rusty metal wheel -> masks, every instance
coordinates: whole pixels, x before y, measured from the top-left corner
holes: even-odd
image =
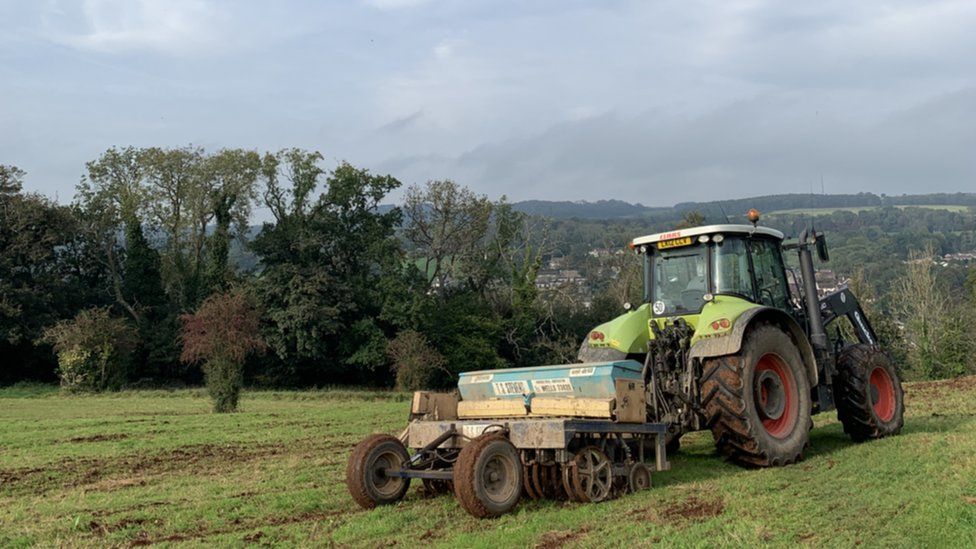
[[[517,504],[524,490],[523,468],[518,450],[504,435],[493,433],[476,438],[463,448],[459,456],[454,469],[455,496],[463,508],[470,514],[478,518],[497,517],[513,509]]]
[[[546,490],[543,482],[542,481],[542,465],[537,461],[531,465],[531,483],[536,494],[542,499],[547,497]]]
[[[630,468],[627,478],[628,478],[629,490],[632,492],[637,492],[651,487],[651,473],[649,468],[643,463],[635,463]]]
[[[552,464],[547,466],[546,465],[547,481],[547,485],[549,497],[554,500],[561,501],[566,499],[566,494],[562,482],[559,464]]]
[[[355,447],[348,460],[346,474],[347,486],[352,497],[361,507],[369,509],[379,505],[391,504],[401,499],[409,487],[410,479],[397,477],[387,476],[386,471],[390,469],[400,469],[409,459],[408,452],[400,440],[393,436],[377,434],[366,438]]]
[[[571,462],[562,464],[561,469],[562,484],[568,500],[572,502],[579,502],[583,501],[577,493],[573,480],[575,467],[575,463]]]
[[[597,503],[609,499],[612,493],[613,481],[612,463],[609,457],[596,446],[587,446],[578,452],[573,460],[575,465],[572,474],[573,485],[577,496],[583,501]]]
[[[526,496],[534,500],[540,499],[541,495],[535,492],[531,479],[531,466],[524,463],[522,467],[523,471],[523,490]]]

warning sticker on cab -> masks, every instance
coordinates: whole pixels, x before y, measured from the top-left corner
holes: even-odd
[[[570,377],[592,376],[595,371],[595,367],[579,367],[577,368],[572,368],[569,373]]]
[[[573,386],[568,378],[552,378],[550,379],[538,379],[532,380],[532,384],[533,388],[536,393],[548,393],[573,392]]]
[[[513,395],[521,395],[528,394],[529,390],[527,382],[523,380],[516,380],[512,381],[506,381],[496,382],[492,383],[495,394],[504,396]]]

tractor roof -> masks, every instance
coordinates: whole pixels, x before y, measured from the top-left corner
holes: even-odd
[[[692,237],[702,235],[709,235],[718,233],[727,234],[733,233],[742,234],[759,234],[771,236],[780,240],[784,239],[784,234],[779,231],[767,227],[735,224],[721,224],[715,225],[702,226],[665,232],[635,238],[632,242],[633,246],[686,237]]]

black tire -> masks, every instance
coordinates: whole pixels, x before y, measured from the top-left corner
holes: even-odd
[[[708,426],[711,430],[719,453],[738,463],[756,466],[779,466],[802,460],[802,453],[809,440],[809,431],[812,425],[810,385],[800,353],[790,336],[776,325],[758,324],[747,333],[739,354],[706,359],[703,364],[702,401]]]
[[[834,393],[838,416],[847,434],[855,441],[860,442],[897,434],[903,428],[904,397],[900,379],[887,354],[880,347],[864,344],[855,344],[842,349],[837,358],[838,373],[834,381]]]
[[[523,467],[517,449],[502,435],[492,434],[482,436],[472,441],[462,449],[454,468],[454,493],[461,506],[470,514],[477,518],[485,518],[496,517],[506,513],[516,506],[522,494],[523,488]]]
[[[347,462],[346,479],[348,489],[353,498],[362,508],[369,509],[401,500],[409,488],[410,479],[385,477],[383,473],[384,468],[399,467],[410,460],[406,449],[400,440],[390,435],[377,434],[368,437],[356,445]]]

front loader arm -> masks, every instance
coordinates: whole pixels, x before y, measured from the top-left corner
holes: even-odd
[[[833,321],[843,316],[849,319],[860,342],[871,345],[877,345],[878,340],[875,332],[855,295],[848,288],[844,288],[826,295],[820,299],[820,307],[825,328]]]

